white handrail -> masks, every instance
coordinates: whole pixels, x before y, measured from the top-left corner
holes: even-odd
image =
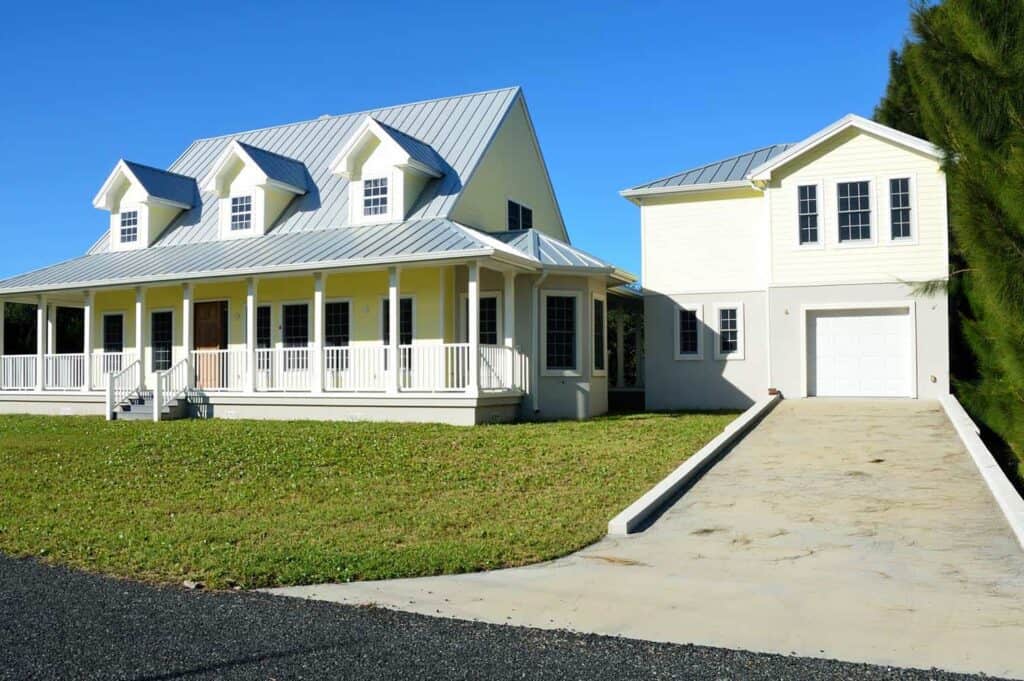
[[[324,348],[324,389],[328,391],[375,392],[385,390],[386,360],[387,348],[380,344],[370,345],[340,346]]]
[[[312,353],[308,347],[258,348],[255,353],[257,376],[256,386],[258,390],[273,391],[309,391],[311,387],[311,367]]]
[[[114,352],[94,351],[89,363],[91,365],[89,371],[90,387],[105,385],[107,375],[120,371],[136,358],[135,351]]]
[[[76,353],[65,353],[61,354],[49,354],[44,356],[45,376],[44,387],[48,389],[80,389],[84,384],[86,376],[86,359],[84,354]]]
[[[107,405],[106,414],[107,420],[112,420],[115,407],[123,402],[133,394],[141,391],[141,364],[140,360],[135,360],[121,371],[108,374],[106,401]]]
[[[0,388],[8,390],[31,390],[36,387],[37,355],[5,355],[0,357]]]
[[[195,374],[195,384],[198,389],[205,391],[243,391],[248,370],[248,352],[244,349],[192,350],[192,358]]]
[[[159,421],[162,410],[164,406],[188,390],[189,360],[187,358],[180,361],[165,371],[156,373],[156,385],[153,395],[153,421]]]
[[[413,392],[445,392],[462,391],[467,388],[469,376],[470,346],[467,342],[453,344],[430,344],[404,345],[399,347],[399,384],[401,390]]]

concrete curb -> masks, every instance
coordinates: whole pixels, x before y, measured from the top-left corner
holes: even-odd
[[[1000,508],[1004,514],[1022,549],[1024,549],[1024,499],[1018,493],[979,436],[979,429],[953,394],[940,397],[940,402]]]
[[[698,479],[714,464],[722,453],[750,430],[782,400],[780,395],[774,395],[758,402],[726,426],[722,432],[636,501],[611,520],[608,525],[608,534],[614,536],[624,536],[633,532],[654,512],[677,493],[680,489]]]

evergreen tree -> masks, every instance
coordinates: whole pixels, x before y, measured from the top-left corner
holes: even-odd
[[[1024,186],[1024,3],[1019,0],[946,0],[936,5],[917,5],[912,16],[913,38],[893,62],[893,78],[876,114],[883,122],[893,121],[902,129],[920,123],[919,132],[945,150],[955,268],[962,271],[953,288],[956,323],[971,354],[970,362],[954,361],[954,387],[968,410],[1007,443],[1019,459],[1024,458],[1024,201],[1020,200]]]

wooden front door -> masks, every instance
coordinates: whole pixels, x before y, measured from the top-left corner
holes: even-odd
[[[199,350],[227,350],[228,340],[228,305],[226,301],[196,302],[194,308],[195,327],[194,332],[194,349]],[[197,387],[212,389],[225,387],[227,383],[227,360],[226,353],[200,353],[195,367]]]

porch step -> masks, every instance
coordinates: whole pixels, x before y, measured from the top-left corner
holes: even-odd
[[[114,409],[114,420],[140,420],[153,421],[153,401],[152,392],[147,392],[131,398]],[[175,420],[189,417],[188,400],[186,398],[172,400],[161,408],[160,420]]]

